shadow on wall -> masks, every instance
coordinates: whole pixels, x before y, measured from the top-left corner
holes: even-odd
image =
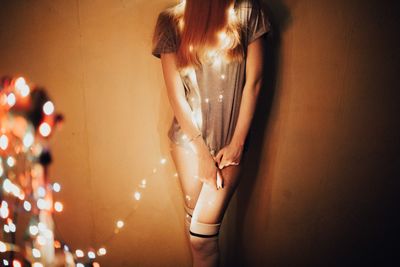
[[[281,35],[290,26],[292,19],[288,9],[281,0],[273,0],[263,4],[267,15],[271,23],[272,28],[266,39],[265,46],[263,78],[264,84],[260,92],[259,97],[250,132],[249,149],[247,158],[243,160],[243,164],[241,181],[236,193],[236,210],[233,211],[234,215],[226,222],[227,226],[227,230],[226,243],[227,249],[225,257],[223,260],[224,266],[249,266],[249,261],[246,257],[246,250],[250,248],[244,244],[243,238],[247,231],[244,226],[245,220],[252,222],[252,219],[247,218],[251,207],[251,196],[255,189],[258,175],[261,170],[261,165],[264,164],[262,170],[268,170],[272,163],[268,158],[262,161],[261,160],[266,150],[271,151],[276,151],[266,134],[270,126],[271,117],[273,110],[274,101],[280,80],[281,46]],[[270,186],[272,183],[271,179],[261,182],[266,185],[268,195],[263,198],[269,202],[270,198]],[[268,221],[269,213],[269,209],[264,209],[265,214],[258,214],[258,218],[264,218]],[[262,204],[269,206],[268,202]],[[262,251],[264,248],[257,248]]]

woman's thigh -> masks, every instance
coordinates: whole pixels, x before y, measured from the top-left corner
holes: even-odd
[[[224,182],[224,187],[221,189],[217,189],[207,184],[203,184],[199,195],[195,207],[193,214],[193,219],[199,222],[204,223],[208,223],[212,224],[217,223],[221,223],[225,212],[230,200],[238,185],[241,165],[235,165],[223,168],[220,172],[223,178]]]
[[[190,149],[171,143],[171,152],[178,174],[179,179],[185,200],[185,205],[193,210],[193,219],[203,223],[219,223],[222,221],[225,211],[234,192],[239,182],[240,165],[235,165],[226,167],[219,171],[224,181],[224,188],[216,190],[218,189],[202,182],[198,178],[198,159],[195,153]]]
[[[171,143],[171,154],[175,164],[181,186],[184,196],[185,201],[185,205],[191,209],[194,209],[202,186],[202,182],[198,178],[198,159],[196,155],[193,151],[187,148]]]

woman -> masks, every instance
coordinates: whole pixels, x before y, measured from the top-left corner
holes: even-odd
[[[217,266],[219,261],[218,242],[219,229],[227,206],[238,184],[241,158],[245,155],[248,134],[262,80],[263,41],[261,37],[270,30],[270,24],[258,1],[244,0],[186,0],[175,6],[167,9],[159,14],[154,34],[152,54],[161,59],[163,74],[170,102],[175,116],[168,134],[171,141],[171,153],[176,166],[185,200],[186,225],[192,253],[194,266]]]

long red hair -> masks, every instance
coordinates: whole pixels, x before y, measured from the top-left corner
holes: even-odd
[[[235,0],[185,0],[177,8],[175,14],[175,18],[178,24],[180,38],[180,42],[177,54],[177,64],[178,68],[193,67],[199,67],[205,62],[214,60],[210,58],[210,54],[217,55],[229,61],[234,60],[242,60],[244,56],[240,36],[240,27],[239,22],[236,18],[234,8]]]

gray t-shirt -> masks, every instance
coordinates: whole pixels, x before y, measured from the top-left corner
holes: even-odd
[[[234,61],[230,62],[220,61],[208,65],[204,64],[200,69],[194,69],[180,74],[185,90],[187,100],[192,110],[192,115],[193,121],[201,131],[204,140],[212,154],[216,153],[223,147],[229,143],[233,135],[238,117],[240,107],[242,92],[245,82],[245,76],[246,60],[240,62]],[[236,1],[234,9],[237,17],[242,25],[241,36],[242,43],[244,47],[245,57],[247,56],[247,45],[262,35],[270,31],[270,23],[263,9],[253,6],[250,0]],[[161,53],[176,52],[179,45],[179,34],[178,27],[169,14],[168,10],[164,10],[159,14],[154,33],[155,41],[151,54],[159,58]],[[188,138],[182,131],[175,116],[168,133],[169,138],[177,144],[188,147]]]

